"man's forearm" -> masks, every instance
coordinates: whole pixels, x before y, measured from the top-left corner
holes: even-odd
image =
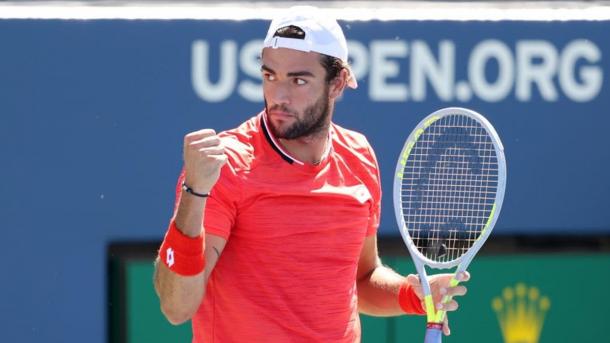
[[[189,320],[197,310],[204,296],[204,272],[194,276],[182,276],[175,273],[170,270],[161,262],[155,261],[155,288],[160,299],[161,309],[163,313],[172,324],[177,325]]]
[[[155,264],[155,288],[160,299],[161,309],[164,314],[171,323],[175,324],[179,324],[191,318],[196,311],[204,296],[205,284],[205,271],[193,276],[186,276],[180,275],[172,271],[161,261],[157,260]],[[201,235],[205,235],[203,228],[203,209],[205,205],[205,198],[199,198],[183,192],[174,220],[176,227],[187,236],[194,237]]]
[[[400,287],[404,284],[405,278],[389,268],[382,265],[379,265],[370,273],[360,279],[357,284],[358,290],[358,297],[359,311],[365,314],[376,316],[393,316],[405,314],[402,310],[398,302],[398,296]]]

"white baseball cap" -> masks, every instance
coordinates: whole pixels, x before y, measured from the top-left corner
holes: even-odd
[[[347,43],[343,32],[336,20],[325,15],[323,11],[311,6],[295,6],[288,9],[272,21],[263,44],[264,48],[287,48],[307,52],[314,52],[338,58],[344,62],[349,72],[348,86],[351,88],[357,88],[357,81],[348,65],[348,52]],[[301,29],[305,34],[303,38],[291,38],[274,36],[277,30],[288,26],[295,26]]]

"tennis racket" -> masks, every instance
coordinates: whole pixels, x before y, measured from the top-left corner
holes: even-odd
[[[424,343],[437,343],[442,341],[442,325],[445,314],[443,310],[436,311],[425,266],[437,269],[457,268],[450,284],[453,288],[460,282],[454,276],[466,270],[470,262],[490,234],[499,215],[503,200],[506,181],[506,164],[501,141],[491,124],[480,114],[464,108],[444,108],[429,115],[421,121],[407,139],[400,155],[396,169],[393,198],[396,217],[400,232],[414,262],[423,288],[425,309],[427,313],[427,328]],[[445,296],[442,302],[447,303],[451,298]]]

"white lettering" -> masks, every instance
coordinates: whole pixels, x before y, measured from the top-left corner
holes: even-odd
[[[469,60],[468,69],[469,80],[473,91],[480,98],[489,102],[497,102],[503,99],[510,93],[514,80],[514,64],[512,55],[509,49],[503,42],[496,40],[485,40],[478,44],[473,50]],[[492,83],[487,82],[485,73],[487,62],[491,59],[495,59],[498,64],[498,75],[496,81]]]
[[[553,45],[546,41],[536,40],[518,41],[516,46],[517,56],[517,67],[516,96],[519,101],[530,101],[532,94],[531,84],[537,84],[538,88],[543,99],[550,101],[555,101],[559,98],[556,89],[553,83],[553,78],[556,74],[558,61],[557,51]],[[538,59],[539,63],[535,63]]]
[[[598,47],[590,41],[586,40],[576,40],[571,42],[564,48],[559,68],[559,82],[567,97],[574,101],[581,102],[590,101],[598,95],[601,89],[603,81],[603,70],[598,66],[582,66],[579,71],[579,76],[583,83],[579,83],[574,79],[574,74],[576,70],[576,62],[581,58],[591,63],[599,62],[601,58],[601,53]]]
[[[245,74],[260,81],[262,80],[260,69],[260,57],[263,44],[263,40],[254,40],[246,43],[240,53],[240,66]],[[238,87],[238,93],[245,99],[252,102],[262,102],[263,98],[262,83],[260,82],[256,83],[250,80],[243,80]]]
[[[446,40],[440,42],[439,49],[439,61],[437,62],[431,52],[427,44],[423,41],[416,40],[412,44],[411,63],[410,67],[411,75],[410,81],[411,97],[413,101],[421,101],[426,99],[426,80],[429,80],[432,87],[441,100],[448,101],[452,100],[453,96],[455,69],[455,48],[454,43]]]
[[[219,102],[227,99],[231,94],[235,88],[237,77],[237,67],[236,63],[237,47],[237,43],[231,40],[223,41],[221,45],[219,62],[220,66],[219,81],[214,85],[210,79],[209,72],[210,68],[209,55],[209,47],[207,42],[202,40],[196,40],[192,45],[192,83],[196,94],[205,101],[212,102]]]
[[[372,41],[370,45],[371,53],[371,66],[369,78],[369,95],[372,101],[407,101],[407,89],[405,85],[396,83],[392,84],[388,83],[387,79],[396,77],[400,74],[399,64],[394,60],[389,58],[403,58],[407,56],[407,44],[403,41],[395,41],[379,40],[377,41]]]
[[[357,40],[348,41],[351,69],[368,92],[369,100],[379,102],[403,102],[409,100],[417,102],[433,100],[466,102],[476,99],[491,102],[510,100],[514,88],[514,100],[524,102],[531,101],[537,89],[542,100],[548,102],[555,102],[563,97],[575,102],[588,102],[599,96],[604,82],[601,50],[593,41],[582,39],[572,40],[563,47],[558,46],[547,40],[517,40],[513,47],[497,39],[482,40],[468,51],[456,56],[458,49],[455,41],[441,40],[435,50],[424,40],[415,40],[411,43],[397,39],[393,40],[371,40],[369,47]],[[263,96],[260,67],[261,40],[250,40],[239,46],[234,40],[225,40],[218,43],[218,48],[212,48],[206,40],[195,40],[191,47],[191,79],[195,94],[206,102],[224,102],[236,93],[244,100],[259,103],[263,101]],[[217,49],[213,63],[209,54]],[[462,69],[467,74],[463,79]]]

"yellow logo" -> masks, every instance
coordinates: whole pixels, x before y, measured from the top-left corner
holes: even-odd
[[[541,296],[539,290],[535,287],[529,287],[523,283],[519,283],[514,287],[507,287],[502,291],[502,296],[495,297],[492,301],[492,307],[496,313],[505,343],[538,343],[544,322],[545,315],[550,307],[550,299],[546,296]]]

